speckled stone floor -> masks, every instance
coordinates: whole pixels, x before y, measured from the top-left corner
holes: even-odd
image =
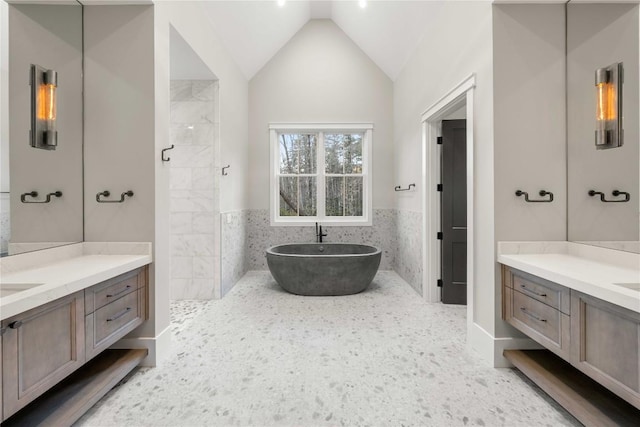
[[[300,297],[282,291],[267,272],[249,272],[223,300],[204,302],[188,301],[172,303],[173,342],[170,358],[160,367],[138,369],[92,408],[77,424],[81,426],[442,426],[555,426],[580,424],[515,370],[486,368],[477,357],[465,350],[465,308],[424,303],[411,287],[393,272],[380,271],[367,291],[358,295],[342,297]]]

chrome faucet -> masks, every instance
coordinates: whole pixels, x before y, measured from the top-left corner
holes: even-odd
[[[318,243],[322,243],[322,238],[327,236],[327,234],[322,232],[322,226],[317,223],[317,222],[315,223],[316,227],[316,242]]]

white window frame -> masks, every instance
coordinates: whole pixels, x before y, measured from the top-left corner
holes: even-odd
[[[274,123],[269,125],[270,143],[270,220],[271,226],[310,226],[316,223],[329,224],[333,226],[372,226],[372,220],[372,144],[373,124],[354,123],[342,124],[278,124]],[[285,216],[279,216],[279,182],[276,177],[279,170],[279,147],[278,134],[287,132],[306,133],[318,133],[317,166],[317,210],[320,215],[303,217]],[[324,216],[325,206],[325,176],[332,176],[324,172],[324,144],[323,135],[330,132],[343,133],[363,133],[363,157],[362,174],[357,174],[363,176],[363,217],[330,217]]]

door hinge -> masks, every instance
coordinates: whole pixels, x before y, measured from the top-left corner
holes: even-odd
[[[443,184],[437,184],[437,190],[438,192],[442,192],[443,190]]]
[[[437,143],[438,145],[442,145],[443,143],[443,138],[442,136],[438,136],[437,139]]]
[[[443,281],[442,279],[438,279],[437,282],[437,287],[441,287],[439,288],[443,287]]]
[[[443,232],[438,232],[437,235],[437,240],[443,240]]]

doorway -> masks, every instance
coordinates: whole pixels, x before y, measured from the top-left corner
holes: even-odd
[[[442,121],[449,118],[456,111],[463,109],[466,122],[466,221],[467,225],[466,270],[467,332],[471,337],[474,315],[474,279],[475,274],[474,251],[474,161],[474,107],[475,75],[472,74],[455,86],[425,111],[422,116],[422,146],[423,182],[422,190],[423,234],[422,242],[423,272],[423,295],[428,302],[440,302],[442,293],[437,281],[441,278],[441,243],[436,237],[441,230],[441,196],[437,189],[437,184],[441,183],[440,168],[440,147],[437,143],[438,137],[442,135]]]
[[[467,301],[467,267],[466,263],[467,251],[467,206],[466,195],[467,191],[466,176],[466,119],[442,120],[442,136],[438,139],[438,143],[441,147],[441,179],[438,189],[440,193],[441,219],[441,230],[438,236],[441,242],[441,278],[438,284],[441,288],[441,301],[446,304],[458,304],[465,305]]]

